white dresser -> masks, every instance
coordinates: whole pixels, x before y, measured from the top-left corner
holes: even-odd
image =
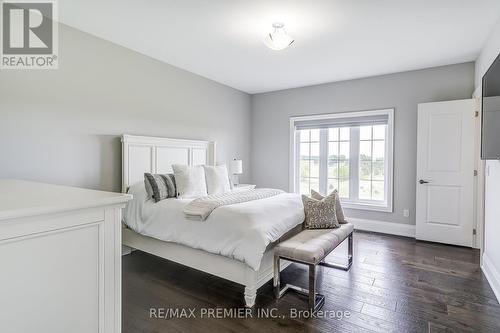
[[[96,332],[121,333],[121,210],[130,199],[130,195],[15,180],[0,180],[0,332],[19,333],[91,333]]]

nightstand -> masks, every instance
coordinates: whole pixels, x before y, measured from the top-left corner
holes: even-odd
[[[237,184],[239,185],[234,185],[233,190],[234,191],[241,191],[254,189],[256,186],[257,185],[249,184]]]

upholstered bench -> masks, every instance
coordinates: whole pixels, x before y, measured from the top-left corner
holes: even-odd
[[[320,265],[338,269],[349,270],[352,264],[353,250],[353,224],[347,223],[336,229],[324,229],[304,230],[293,237],[279,244],[275,247],[274,258],[274,278],[273,283],[275,291],[275,295],[277,299],[281,298],[284,293],[291,289],[300,293],[308,296],[310,311],[317,311],[323,306],[325,299],[323,295],[316,293],[315,286],[316,276],[315,271],[317,265]],[[309,290],[288,284],[281,289],[279,268],[281,259],[308,265],[309,267]],[[348,237],[348,262],[345,266],[333,263],[325,262],[325,258],[329,254],[340,244]]]

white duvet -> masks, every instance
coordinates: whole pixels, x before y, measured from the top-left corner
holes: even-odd
[[[219,207],[203,222],[186,218],[183,209],[192,199],[166,199],[156,203],[146,195],[144,184],[140,183],[132,186],[128,192],[135,197],[127,205],[124,211],[124,221],[127,226],[140,234],[162,240],[181,244],[242,261],[255,270],[259,269],[260,263],[267,246],[304,221],[303,206],[299,195],[295,194],[285,193],[268,198]]]

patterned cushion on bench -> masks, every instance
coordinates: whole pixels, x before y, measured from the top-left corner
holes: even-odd
[[[344,212],[341,204],[339,194],[338,196],[338,192],[336,189],[332,192],[336,193],[336,199],[335,204],[336,216],[339,223],[342,224],[348,223],[348,222],[345,218]],[[318,200],[323,200],[325,197],[316,191],[312,189],[311,190],[311,198]]]
[[[302,199],[304,208],[305,218],[305,224],[304,222],[305,229],[319,229],[338,228],[340,225],[337,219],[336,210],[336,202],[338,195],[335,191],[328,196],[322,199],[323,200],[318,200],[302,195]]]

